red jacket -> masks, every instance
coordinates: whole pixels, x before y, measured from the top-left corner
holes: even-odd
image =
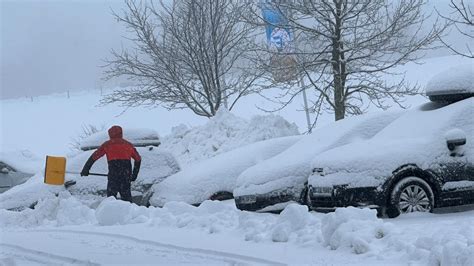
[[[106,154],[109,172],[108,174],[109,180],[122,180],[135,181],[138,175],[141,163],[141,158],[134,146],[130,143],[122,138],[122,128],[119,126],[113,126],[108,131],[110,139],[101,145],[89,158],[83,168],[81,175],[88,175],[90,169],[96,160],[97,160]],[[131,159],[134,159],[134,166],[132,171]]]
[[[105,155],[106,155],[108,161],[117,160],[129,160],[133,158],[135,162],[136,161],[141,161],[141,158],[134,146],[123,138],[123,134],[121,126],[112,126],[108,131],[110,139],[104,143],[93,153],[92,157],[94,161],[98,160],[100,158]]]

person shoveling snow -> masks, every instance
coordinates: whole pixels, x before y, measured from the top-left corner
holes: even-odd
[[[120,197],[122,200],[132,202],[131,187],[131,182],[137,179],[141,163],[141,157],[134,146],[129,142],[123,138],[123,132],[121,126],[112,126],[108,131],[110,139],[102,144],[89,158],[85,164],[81,172],[81,176],[88,176],[91,168],[95,161],[106,155],[108,163],[108,172],[107,195],[108,197],[112,196],[117,197],[117,193],[120,193]],[[131,159],[134,159],[134,166],[132,171]]]

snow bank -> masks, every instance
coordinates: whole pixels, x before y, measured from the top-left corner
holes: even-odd
[[[433,95],[451,94],[466,93],[474,93],[474,64],[471,63],[452,67],[444,71],[439,73],[430,80],[426,86],[426,94],[430,96]]]
[[[125,201],[117,200],[113,197],[109,197],[102,201],[95,212],[95,216],[99,225],[107,225],[128,224],[144,222],[148,220],[147,216],[148,210],[146,207],[140,206],[135,205]]]
[[[136,146],[150,146],[148,145],[156,146],[160,144],[160,138],[158,134],[155,130],[149,129],[145,129],[123,128],[123,137],[127,140],[132,143]],[[93,134],[85,139],[81,143],[81,149],[84,150],[96,149],[98,147],[106,141],[110,139],[107,130]]]
[[[182,165],[185,165],[203,160],[248,144],[277,137],[281,137],[299,134],[297,127],[294,123],[290,123],[281,117],[276,115],[256,116],[248,120],[239,117],[221,108],[218,113],[205,124],[190,129],[183,125],[172,128],[172,133],[162,138],[162,142],[160,149],[168,151],[174,154]]]
[[[0,194],[0,209],[7,209],[24,208],[33,205],[41,199],[49,199],[54,198],[56,194],[66,189],[62,186],[48,185],[44,183],[44,176],[41,172],[32,177],[24,183],[20,185],[16,186],[5,192]]]
[[[291,233],[302,229],[308,225],[310,217],[307,206],[296,204],[290,204],[284,209],[278,217],[277,221],[272,230],[272,240],[275,242],[288,242]]]
[[[1,227],[33,227],[45,225],[56,226],[92,224],[96,223],[93,210],[83,204],[66,191],[59,192],[57,197],[53,195],[49,197],[45,197],[39,200],[34,209],[26,209],[23,211],[19,212],[0,209],[0,223]]]
[[[166,202],[175,201],[182,201],[191,204],[198,204],[210,198],[214,193],[221,192],[227,192],[231,193],[234,190],[237,177],[245,170],[258,163],[274,156],[288,148],[301,138],[301,136],[286,137],[271,139],[250,144],[228,152],[220,154],[212,158],[191,165],[152,187],[154,193],[150,201],[153,206],[163,206]]]
[[[376,217],[378,211],[369,209],[360,209],[352,207],[340,208],[333,213],[329,213],[322,219],[321,230],[325,245],[329,246],[331,249],[350,248],[354,253],[359,254],[365,253],[369,251],[372,245],[378,245],[377,241],[387,235],[390,231],[389,227],[380,219]]]

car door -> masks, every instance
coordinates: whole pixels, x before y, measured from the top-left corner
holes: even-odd
[[[448,152],[450,155],[447,159],[445,164],[438,170],[438,174],[443,178],[444,183],[442,189],[442,196],[444,199],[443,205],[471,204],[474,203],[474,120],[473,118],[474,108],[471,108],[470,114],[467,114],[465,118],[456,119],[452,125],[450,130],[460,130],[460,131],[466,140],[466,144],[457,146],[454,151]]]
[[[14,173],[14,169],[8,165],[3,162],[0,161],[0,193],[2,193],[7,190],[13,186],[12,178],[11,174]]]

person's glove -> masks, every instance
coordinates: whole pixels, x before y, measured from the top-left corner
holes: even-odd
[[[129,179],[133,182],[134,181],[136,181],[137,177],[137,175],[136,174],[132,174],[131,178]]]
[[[83,169],[80,174],[82,176],[88,176],[89,175],[89,171],[84,169]]]

